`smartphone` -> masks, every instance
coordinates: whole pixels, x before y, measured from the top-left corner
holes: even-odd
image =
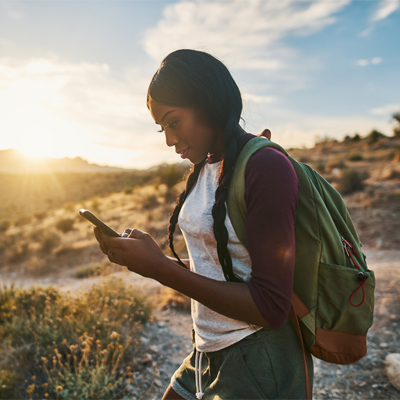
[[[79,214],[83,217],[89,221],[94,225],[100,229],[101,231],[109,236],[116,237],[121,237],[121,235],[116,232],[93,214],[89,211],[84,209],[80,209]]]

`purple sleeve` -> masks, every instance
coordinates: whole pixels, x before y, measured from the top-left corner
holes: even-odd
[[[272,328],[277,329],[284,323],[288,316],[290,309],[292,295],[295,257],[295,241],[294,228],[299,189],[297,177],[293,167],[285,155],[274,148],[262,148],[251,157],[247,165],[245,175],[245,203],[247,208],[246,223],[246,229],[247,245],[252,263],[252,271],[250,280],[248,285],[252,296],[261,313]]]

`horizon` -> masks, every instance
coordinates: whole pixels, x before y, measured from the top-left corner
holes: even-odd
[[[272,131],[272,140],[287,148],[312,147],[316,141],[326,137],[339,140],[357,133],[364,137],[374,128],[391,137],[393,126],[391,115],[400,110],[400,80],[398,76],[400,57],[395,40],[400,34],[400,0],[378,0],[370,2],[339,0],[335,2],[290,0],[282,4],[273,1],[231,0],[223,2],[203,1],[128,1],[120,2],[50,0],[42,2],[22,1],[0,1],[0,104],[3,116],[0,120],[0,149],[15,148],[28,154],[53,158],[80,157],[90,163],[112,167],[146,169],[159,164],[182,162],[178,154],[166,146],[164,136],[159,133],[146,107],[147,86],[162,60],[169,52],[178,48],[192,48],[209,52],[223,61],[231,72],[243,95],[244,129],[257,135],[266,127]]]

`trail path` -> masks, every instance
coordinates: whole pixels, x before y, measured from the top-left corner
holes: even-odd
[[[388,381],[384,369],[384,361],[387,354],[396,352],[400,354],[400,250],[379,250],[366,248],[367,261],[370,269],[374,270],[377,282],[374,324],[368,336],[368,355],[358,363],[347,366],[340,366],[315,360],[314,399],[386,399],[399,400],[400,394]],[[155,308],[153,320],[145,326],[142,339],[149,352],[141,355],[140,365],[141,371],[135,375],[135,386],[130,387],[130,394],[133,399],[139,399],[139,394],[146,390],[146,399],[160,399],[173,373],[192,348],[190,337],[191,319],[189,314],[170,309],[164,310]],[[8,285],[13,281],[16,286],[47,285],[52,284],[64,291],[86,290],[95,283],[104,278],[95,278],[80,280],[72,278],[66,274],[38,279],[15,277],[11,273],[0,277],[0,284]],[[137,284],[151,296],[160,289],[160,284],[124,271],[113,275],[120,276],[127,283]]]

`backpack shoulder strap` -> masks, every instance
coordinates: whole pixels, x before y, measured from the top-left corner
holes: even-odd
[[[244,199],[245,185],[245,174],[247,163],[250,158],[255,152],[264,147],[271,147],[276,149],[288,156],[287,152],[280,146],[264,137],[256,137],[250,140],[249,140],[240,153],[235,165],[231,182],[228,193],[227,203],[228,213],[236,234],[243,245],[247,246],[246,237],[245,221],[246,215],[246,207]]]

